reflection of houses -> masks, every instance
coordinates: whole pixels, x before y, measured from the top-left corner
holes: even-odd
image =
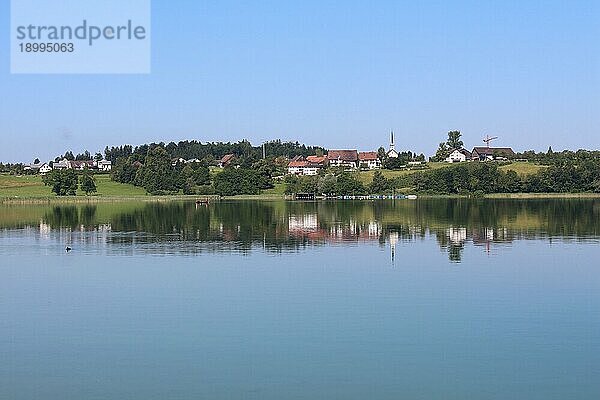
[[[359,165],[361,170],[366,170],[381,169],[381,162],[378,156],[378,152],[360,152],[358,155],[359,161]]]
[[[288,227],[289,231],[316,231],[318,228],[318,219],[317,214],[303,214],[301,215],[290,215],[288,219]]]
[[[447,229],[447,236],[449,240],[452,244],[458,245],[462,245],[467,239],[467,229],[463,227],[459,228],[453,227],[451,227]]]
[[[330,150],[327,155],[328,162],[331,167],[340,167],[349,170],[353,170],[357,168],[358,156],[357,150]]]

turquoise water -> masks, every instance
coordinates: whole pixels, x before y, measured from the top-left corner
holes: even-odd
[[[446,200],[389,203],[221,203],[203,209],[187,203],[81,207],[4,207],[0,215],[0,399],[588,399],[600,399],[600,209],[598,201],[474,202]]]

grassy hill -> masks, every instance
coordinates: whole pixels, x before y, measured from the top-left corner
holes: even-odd
[[[30,198],[39,198],[54,197],[50,187],[44,186],[41,177],[37,175],[31,176],[16,176],[0,174],[0,198],[13,198],[17,197]],[[95,179],[98,192],[93,196],[121,196],[125,197],[146,196],[145,190],[131,185],[123,184],[111,181],[109,175],[96,175]],[[77,196],[86,196],[83,192],[78,189]]]
[[[512,170],[516,172],[521,176],[530,175],[534,174],[548,167],[542,165],[526,162],[515,162],[510,164],[501,166],[500,169],[505,172],[509,170]]]

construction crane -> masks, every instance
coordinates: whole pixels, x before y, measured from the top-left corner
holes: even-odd
[[[498,139],[498,137],[490,137],[489,135],[485,135],[487,136],[482,140],[487,144],[488,149],[490,146],[490,142],[492,142],[494,140]]]

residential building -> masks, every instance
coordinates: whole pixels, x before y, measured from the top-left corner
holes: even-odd
[[[53,169],[58,170],[68,169],[71,167],[69,161],[65,159],[63,159],[61,160],[53,163]]]
[[[504,147],[474,147],[474,148],[471,154],[471,159],[475,161],[505,160],[515,156],[515,154],[512,148]]]
[[[96,162],[96,166],[98,169],[99,170],[103,172],[110,172],[112,169],[112,162],[108,160],[101,160]]]
[[[176,166],[178,164],[185,164],[186,162],[186,160],[182,158],[173,158],[171,161],[171,165],[174,166]]]
[[[361,152],[358,154],[359,162],[359,166],[361,170],[372,170],[381,168],[381,161],[378,156],[378,153],[372,151],[370,152]]]
[[[314,164],[320,165],[321,167],[325,167],[327,164],[327,156],[308,156],[307,155],[306,160]]]
[[[329,150],[327,157],[328,162],[331,167],[341,167],[348,170],[353,170],[357,168],[358,158],[358,154],[357,150]]]
[[[43,163],[40,167],[39,169],[39,173],[43,175],[44,175],[52,171],[52,167],[47,163]]]
[[[35,163],[34,161],[34,163],[27,165],[24,166],[24,171],[31,171],[34,173],[38,173],[40,168],[41,168],[42,164],[38,162],[39,163]]]
[[[471,154],[472,153],[465,149],[460,148],[462,149],[456,149],[452,150],[448,157],[444,160],[449,163],[464,162],[470,160],[471,160]]]
[[[220,160],[218,165],[220,168],[224,168],[231,164],[231,162],[233,162],[235,158],[235,155],[233,154],[227,154]]]
[[[94,161],[88,160],[77,160],[73,161],[69,161],[67,169],[82,170],[89,169],[93,169],[94,167]]]
[[[313,176],[318,174],[319,170],[325,167],[323,163],[320,164],[306,160],[301,156],[297,156],[290,161],[288,165],[288,174],[299,175]]]

